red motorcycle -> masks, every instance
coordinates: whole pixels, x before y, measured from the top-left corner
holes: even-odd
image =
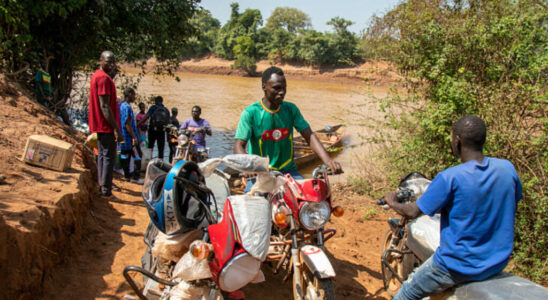
[[[181,294],[185,295],[184,299],[202,299],[219,300],[249,283],[264,280],[264,276],[260,270],[261,265],[267,255],[269,247],[271,227],[270,203],[265,197],[245,195],[232,196],[218,200],[224,202],[222,211],[218,209],[215,194],[219,184],[228,189],[228,184],[225,177],[213,174],[206,178],[204,182],[192,178],[202,176],[193,162],[178,161],[173,167],[159,160],[152,160],[148,167],[143,193],[147,209],[154,210],[153,216],[158,217],[173,206],[180,208],[185,213],[174,217],[166,213],[166,224],[177,221],[182,224],[190,217],[198,213],[197,207],[207,207],[208,217],[203,220],[207,224],[198,226],[199,229],[179,234],[164,229],[162,221],[149,225],[145,238],[148,247],[143,259],[143,267],[129,266],[124,269],[124,277],[139,298],[143,300],[181,298]],[[161,239],[192,240],[184,235],[194,236],[201,233],[201,237],[189,244],[176,242],[172,248],[185,248],[190,250],[181,257],[166,263],[166,259],[154,255],[154,247]],[[208,199],[193,208],[186,200],[191,198],[204,199],[193,194],[208,193]],[[144,275],[142,287],[135,278],[137,272]],[[167,232],[159,237],[158,227]],[[166,197],[160,197],[162,185]],[[163,198],[165,205],[154,200]]]
[[[322,165],[313,170],[313,179],[296,181],[289,174],[284,176],[287,180],[283,189],[268,196],[271,201],[274,226],[267,260],[275,263],[274,274],[283,269],[287,272],[284,281],[288,280],[291,274],[293,278],[293,289],[294,299],[335,299],[333,280],[336,274],[325,252],[324,243],[336,234],[336,230],[332,228],[323,229],[332,214],[337,217],[343,216],[344,211],[342,207],[332,205],[332,197],[328,177],[332,173],[326,165]]]

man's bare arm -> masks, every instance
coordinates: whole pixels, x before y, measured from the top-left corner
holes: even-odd
[[[123,142],[123,137],[122,137],[120,129],[117,124],[115,120],[114,114],[109,104],[110,100],[110,96],[108,95],[99,95],[100,107],[102,112],[105,119],[108,123],[114,130],[114,132],[116,136],[116,141],[119,142]]]
[[[234,145],[234,150],[233,150],[235,154],[247,154],[247,151],[245,150],[248,142],[240,139],[236,139]]]
[[[126,129],[132,138],[135,143],[137,142],[137,137],[134,131],[133,132],[133,127],[131,125],[131,120],[128,116],[124,125]]]
[[[309,127],[300,132],[300,133],[311,148],[320,158],[323,162],[331,168],[335,174],[341,173],[342,169],[339,163],[332,160],[320,141],[318,137],[312,131],[310,127]]]
[[[399,214],[403,216],[408,218],[413,219],[421,215],[422,213],[415,202],[407,203],[403,204],[398,202],[397,199],[396,193],[392,192],[384,196],[386,203],[395,211]]]

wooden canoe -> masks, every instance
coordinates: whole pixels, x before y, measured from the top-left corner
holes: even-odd
[[[337,152],[342,149],[342,137],[344,133],[344,126],[341,124],[333,126],[328,130],[327,127],[323,129],[315,131],[316,136],[317,136],[329,154]],[[303,137],[300,135],[294,138],[294,161],[297,167],[301,168],[319,159],[318,157],[307,144]]]

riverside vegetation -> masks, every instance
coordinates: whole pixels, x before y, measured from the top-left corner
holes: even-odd
[[[369,56],[391,60],[405,77],[409,93],[403,96],[395,94],[382,100],[381,108],[385,114],[386,121],[371,140],[384,148],[380,152],[387,163],[386,170],[390,170],[389,178],[394,182],[410,171],[420,171],[431,177],[443,170],[458,163],[450,152],[451,125],[464,114],[476,114],[486,121],[488,129],[485,155],[508,159],[514,164],[523,183],[523,199],[518,203],[513,260],[508,269],[544,285],[548,284],[548,194],[548,105],[546,80],[548,76],[548,12],[545,1],[474,0],[462,1],[437,0],[427,1],[410,0],[403,2],[383,16],[374,18],[366,34]]]
[[[231,3],[231,18],[224,26],[207,11],[199,7],[199,0],[147,0],[87,1],[83,0],[41,1],[38,6],[31,0],[3,2],[0,6],[0,71],[30,87],[32,71],[38,69],[40,60],[47,57],[51,58],[49,71],[52,76],[53,96],[60,110],[65,108],[73,87],[73,78],[80,70],[91,70],[100,52],[110,48],[120,60],[144,64],[151,56],[157,60],[156,71],[171,73],[182,60],[213,54],[224,59],[235,59],[234,66],[254,74],[256,60],[266,58],[275,63],[292,63],[320,67],[326,65],[350,66],[369,58],[385,60],[394,64],[405,77],[408,90],[407,95],[395,94],[382,100],[381,108],[386,116],[386,122],[370,142],[378,143],[392,183],[405,172],[417,170],[432,176],[457,162],[451,155],[449,147],[451,124],[463,114],[475,114],[486,120],[489,130],[485,154],[508,159],[514,163],[523,182],[524,199],[519,203],[513,259],[510,269],[546,286],[548,257],[548,181],[546,175],[548,168],[547,68],[548,60],[548,16],[545,0],[405,0],[384,15],[373,17],[369,28],[359,37],[347,29],[353,22],[336,16],[329,22],[334,32],[318,32],[311,28],[310,19],[305,13],[293,8],[276,8],[265,24],[259,10],[250,9],[240,12],[238,3]],[[364,184],[368,179],[355,181],[356,185]]]

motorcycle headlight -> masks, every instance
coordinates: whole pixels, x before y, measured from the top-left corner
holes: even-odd
[[[186,135],[182,134],[183,135],[179,135],[177,139],[178,139],[178,143],[181,145],[183,145],[187,143],[188,141],[188,137]]]
[[[330,215],[330,209],[329,205],[325,200],[320,202],[308,202],[303,205],[300,210],[299,214],[299,218],[302,225],[308,230],[315,230],[319,229],[326,224],[329,219]]]

